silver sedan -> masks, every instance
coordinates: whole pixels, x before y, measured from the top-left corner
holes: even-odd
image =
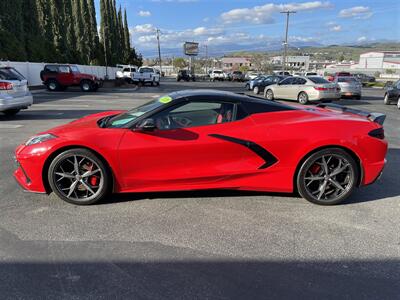
[[[341,97],[350,97],[358,99],[361,99],[361,93],[362,85],[355,77],[349,76],[344,76],[342,77],[337,77],[335,80],[336,84],[337,83],[341,90]]]
[[[10,116],[16,114],[22,109],[29,107],[33,103],[33,99],[31,94],[29,91],[27,81],[18,71],[13,68],[7,67],[0,67],[0,112]]]
[[[277,99],[297,101],[302,104],[307,104],[308,102],[326,100],[338,100],[340,97],[340,89],[336,83],[332,83],[319,76],[313,76],[307,77],[297,76],[295,77],[288,77],[276,84],[267,87],[264,92],[264,97],[270,100]]]

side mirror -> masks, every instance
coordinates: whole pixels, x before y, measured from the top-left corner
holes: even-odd
[[[156,127],[154,119],[150,118],[146,119],[145,119],[139,124],[138,129],[138,130],[145,131],[153,131],[158,128]]]

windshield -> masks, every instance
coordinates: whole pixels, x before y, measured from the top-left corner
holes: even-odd
[[[133,109],[125,113],[120,114],[108,120],[106,127],[111,128],[118,128],[122,127],[128,123],[135,120],[141,116],[158,108],[172,101],[172,98],[167,95],[147,103]]]
[[[338,82],[357,82],[357,80],[355,78],[351,77],[339,77],[338,80]]]
[[[214,71],[214,74],[222,74],[222,71]]]

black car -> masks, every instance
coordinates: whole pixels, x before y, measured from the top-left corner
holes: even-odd
[[[270,76],[262,77],[258,80],[255,81],[253,85],[253,92],[256,94],[262,93],[264,91],[265,87],[277,83],[286,77],[288,76],[272,75]]]
[[[377,81],[376,80],[374,76],[367,75],[362,73],[357,73],[352,75],[357,79],[364,85],[367,83],[373,82]]]
[[[188,70],[179,70],[177,76],[177,80],[178,82],[182,80],[188,81],[193,80],[191,81],[195,81],[195,77],[194,75],[189,73]]]
[[[387,89],[384,96],[384,104],[388,105],[392,103],[397,103],[397,106],[400,110],[400,80],[396,81],[398,82],[393,83],[393,85],[387,88]]]

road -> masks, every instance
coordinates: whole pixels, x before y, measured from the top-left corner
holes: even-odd
[[[342,205],[327,207],[314,205],[294,195],[214,191],[169,193],[114,195],[102,204],[84,207],[74,206],[61,201],[53,195],[49,196],[25,193],[18,187],[11,175],[14,169],[12,158],[15,147],[32,135],[52,127],[92,113],[113,109],[129,109],[170,91],[188,88],[212,88],[243,92],[243,85],[238,83],[178,83],[169,80],[158,87],[145,87],[138,90],[111,90],[88,94],[73,90],[61,93],[35,91],[33,107],[11,119],[0,115],[0,161],[2,168],[0,177],[0,290],[2,299],[99,299],[120,298],[143,299],[224,299],[310,298],[337,299],[347,298],[378,299],[400,299],[400,113],[394,105],[386,106],[382,103],[382,90],[366,89],[362,100],[343,100],[342,104],[387,114],[385,129],[390,145],[387,167],[380,181],[373,185],[359,189]]]

